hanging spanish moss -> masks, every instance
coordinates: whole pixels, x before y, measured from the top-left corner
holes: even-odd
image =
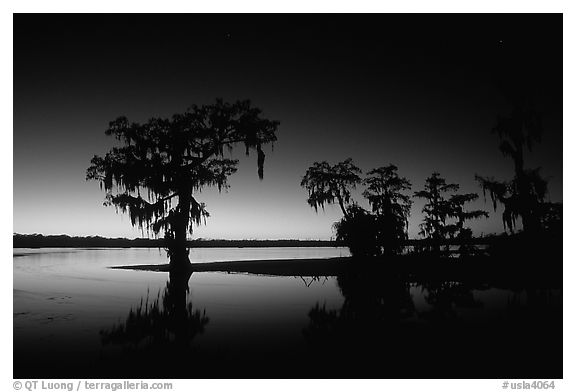
[[[498,181],[493,178],[476,175],[476,179],[483,190],[484,198],[489,195],[495,212],[499,203],[503,206],[502,219],[504,228],[512,233],[516,230],[518,218],[521,218],[523,229],[527,234],[533,234],[543,230],[550,215],[554,215],[559,207],[557,203],[546,202],[546,197],[548,193],[548,181],[540,176],[540,168],[532,169],[525,168],[525,153],[532,151],[534,143],[541,141],[542,127],[540,114],[527,104],[518,105],[508,116],[499,116],[493,131],[501,139],[499,148],[502,154],[513,161],[514,169],[514,177],[508,181]]]
[[[408,238],[408,220],[412,203],[409,196],[403,193],[411,190],[411,184],[406,178],[398,176],[397,171],[397,166],[392,164],[371,170],[367,173],[368,177],[363,181],[367,188],[363,195],[368,201],[372,208],[372,212],[376,214],[376,222],[379,227],[379,236],[383,245],[385,254],[399,254],[402,250],[402,242]]]
[[[344,216],[348,215],[347,208],[351,198],[351,189],[354,189],[361,181],[360,177],[361,171],[353,162],[351,158],[332,166],[327,161],[319,162],[315,162],[306,172],[301,182],[301,186],[308,190],[308,204],[317,211],[319,207],[323,208],[327,204],[331,204],[338,203]]]
[[[205,224],[209,214],[204,203],[197,200],[196,195],[207,187],[216,187],[220,192],[228,188],[227,178],[237,171],[238,160],[224,158],[224,151],[231,153],[235,145],[244,144],[246,154],[256,149],[258,176],[262,180],[265,156],[262,146],[276,141],[276,132],[279,122],[262,118],[260,109],[252,107],[249,101],[228,103],[218,99],[214,104],[199,106],[195,105],[182,114],[176,114],[169,118],[153,118],[142,124],[131,122],[124,116],[111,122],[105,134],[116,138],[124,146],[112,148],[104,157],[94,156],[87,171],[87,180],[97,180],[106,194],[104,205],[115,206],[117,211],[128,214],[132,225],[155,236],[163,233],[172,265],[175,259],[187,261],[186,234],[193,234],[193,225]]]
[[[430,250],[437,254],[440,254],[440,242],[447,239],[466,239],[471,238],[472,232],[469,228],[464,227],[465,221],[484,217],[488,217],[488,213],[482,210],[467,210],[463,207],[468,203],[477,199],[478,195],[474,193],[462,194],[452,193],[450,196],[449,193],[458,191],[460,187],[458,184],[449,184],[438,172],[434,172],[426,180],[424,189],[415,193],[416,197],[427,200],[422,210],[424,217],[424,221],[420,226],[421,230],[420,235],[431,240],[432,244]],[[449,254],[449,246],[446,246],[444,252]]]

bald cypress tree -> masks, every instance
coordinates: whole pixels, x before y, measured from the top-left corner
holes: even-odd
[[[423,208],[424,218],[424,222],[420,225],[421,229],[420,234],[431,240],[432,244],[431,248],[436,254],[440,254],[440,243],[447,239],[459,239],[465,241],[471,239],[472,235],[471,229],[464,227],[466,221],[488,216],[487,212],[480,210],[469,210],[465,208],[466,204],[477,199],[478,195],[474,193],[461,194],[455,193],[461,187],[457,184],[449,184],[438,172],[434,172],[431,176],[427,178],[424,189],[415,193],[416,197],[425,199],[427,201]],[[461,247],[461,252],[469,252],[468,247]],[[450,248],[446,246],[446,253]]]
[[[367,188],[362,194],[370,204],[372,208],[372,212],[376,214],[376,223],[378,227],[378,239],[384,249],[384,254],[397,254],[401,252],[403,246],[403,242],[408,239],[408,220],[412,203],[409,196],[405,194],[411,189],[411,184],[405,177],[400,177],[397,173],[398,168],[394,165],[389,165],[373,169],[367,173],[367,178],[363,181]]]
[[[203,188],[216,186],[220,191],[228,187],[227,178],[237,171],[238,160],[225,158],[224,151],[232,152],[237,145],[243,145],[247,156],[251,150],[257,152],[258,175],[262,180],[265,154],[262,146],[276,141],[276,133],[279,123],[261,117],[261,110],[251,106],[250,101],[239,101],[231,104],[218,99],[214,104],[193,106],[183,113],[174,115],[170,118],[153,118],[142,124],[131,122],[124,116],[111,122],[105,134],[118,140],[121,146],[113,147],[104,157],[94,156],[87,171],[87,179],[99,181],[106,194],[105,205],[114,206],[121,211],[128,213],[132,224],[156,235],[164,231],[172,271],[189,265],[187,243],[187,235],[193,233],[193,224],[198,225],[209,216],[205,204],[197,199],[197,195]]]
[[[545,131],[543,117],[548,105],[543,105],[541,93],[543,87],[542,83],[550,84],[549,78],[533,77],[542,71],[539,67],[534,68],[531,59],[532,53],[525,52],[525,56],[515,56],[519,53],[501,51],[499,61],[494,62],[494,82],[503,98],[507,101],[510,110],[497,116],[491,132],[498,136],[500,152],[512,161],[515,176],[507,180],[497,179],[493,177],[476,175],[476,178],[483,191],[485,199],[489,195],[495,212],[498,207],[502,208],[502,218],[504,229],[514,233],[517,229],[517,221],[521,220],[523,233],[529,237],[542,235],[549,225],[550,219],[561,218],[557,213],[561,205],[546,200],[548,195],[548,181],[540,174],[540,168],[528,168],[528,156],[536,145],[540,142]],[[556,225],[561,225],[561,221],[557,221]]]
[[[308,204],[317,211],[318,207],[323,207],[327,204],[338,204],[344,216],[347,217],[351,198],[351,190],[355,188],[361,181],[360,175],[361,171],[353,162],[351,158],[331,166],[327,161],[320,162],[316,162],[311,166],[307,170],[301,181],[301,186],[308,190]]]
[[[482,188],[485,196],[489,193],[495,212],[499,203],[503,206],[502,218],[504,227],[514,233],[517,219],[521,218],[524,232],[531,234],[538,232],[542,227],[542,221],[550,203],[545,203],[545,199],[548,192],[547,182],[540,174],[539,168],[535,169],[525,169],[525,157],[527,152],[531,152],[534,144],[540,141],[542,132],[541,119],[539,113],[529,106],[517,106],[509,116],[499,116],[493,131],[500,139],[499,149],[504,156],[508,157],[513,161],[514,169],[514,178],[509,181],[500,181],[493,178],[476,175],[477,180]]]
[[[466,221],[482,218],[488,218],[489,214],[483,210],[470,210],[465,208],[465,205],[478,199],[478,194],[474,193],[469,193],[465,194],[453,194],[448,201],[449,205],[449,210],[448,215],[456,221],[449,226],[449,236],[452,238],[456,238],[462,241],[459,249],[460,257],[466,256],[474,253],[475,249],[468,241],[472,239],[473,235],[472,230],[468,227],[464,226]]]
[[[413,196],[427,200],[422,210],[424,217],[424,221],[420,226],[421,230],[419,234],[433,241],[432,250],[439,255],[440,249],[440,242],[446,238],[450,230],[446,221],[450,213],[450,204],[445,193],[457,191],[460,185],[446,183],[446,180],[440,176],[439,172],[434,172],[426,180],[424,189],[415,193]]]
[[[316,162],[308,168],[300,183],[308,192],[307,203],[317,211],[319,206],[323,208],[327,204],[337,204],[341,209],[343,217],[333,225],[336,235],[336,239],[345,243],[353,255],[364,256],[374,255],[378,247],[376,240],[376,227],[373,216],[352,201],[351,192],[362,181],[360,177],[361,171],[353,162],[351,157],[332,166],[326,161]]]

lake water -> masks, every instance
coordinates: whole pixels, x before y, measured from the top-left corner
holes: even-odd
[[[562,294],[560,289],[499,288],[461,282],[412,282],[393,277],[356,274],[334,277],[281,277],[205,272],[195,272],[189,278],[186,289],[169,284],[169,273],[111,269],[107,267],[134,264],[160,264],[168,261],[162,249],[14,249],[14,378],[85,377],[182,378],[243,377],[255,378],[332,377],[404,378],[413,377],[502,377],[526,376],[544,378],[561,377],[561,314]],[[191,262],[341,257],[350,255],[346,248],[209,248],[191,250]]]

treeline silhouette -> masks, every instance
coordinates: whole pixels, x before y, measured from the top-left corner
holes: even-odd
[[[155,239],[145,238],[128,239],[124,238],[110,238],[99,236],[78,236],[31,234],[21,234],[15,233],[13,237],[13,248],[160,248],[164,247],[164,238]],[[197,239],[188,241],[188,246],[192,248],[232,248],[255,247],[336,247],[347,246],[343,241],[331,240],[298,240],[294,239],[278,240],[229,240],[217,239],[211,240]],[[496,245],[516,236],[504,234],[490,235],[466,239],[447,239],[441,242],[442,246],[459,245]],[[407,239],[399,243],[403,246],[412,247],[429,247],[433,242],[426,239]]]
[[[469,241],[473,235],[471,228],[465,226],[467,221],[488,217],[488,211],[468,209],[467,204],[479,198],[478,193],[458,193],[460,186],[447,181],[435,170],[425,180],[424,187],[413,192],[411,182],[398,174],[398,168],[393,164],[374,168],[361,177],[362,170],[349,158],[333,165],[325,161],[315,162],[309,167],[302,178],[301,184],[308,192],[308,204],[316,210],[328,204],[339,205],[343,217],[334,224],[336,239],[345,242],[353,255],[364,256],[396,255],[405,252],[401,244],[407,239],[408,223],[413,197],[424,201],[423,216],[419,234],[430,241],[428,249],[420,249],[435,257],[450,255],[451,248],[443,244],[448,240]],[[513,177],[506,179],[475,173],[474,178],[482,192],[485,200],[490,199],[494,213],[501,213],[504,231],[515,235],[508,248],[500,247],[496,252],[514,259],[524,255],[529,258],[545,257],[547,251],[561,249],[562,225],[562,203],[552,202],[549,197],[548,186],[549,179],[542,176],[541,167],[528,167],[528,156],[541,140],[544,132],[543,108],[539,106],[541,98],[531,72],[526,73],[525,61],[503,57],[493,71],[495,85],[506,102],[506,108],[496,116],[491,132],[497,139],[499,152],[513,165]],[[351,191],[360,185],[366,186],[362,195],[367,201],[371,210],[364,209],[351,196]],[[476,249],[462,245],[458,251],[464,256],[472,255]]]
[[[392,164],[370,170],[364,180],[360,177],[362,170],[353,163],[353,159],[349,158],[332,166],[326,161],[314,163],[306,172],[300,185],[308,190],[308,204],[316,210],[328,204],[338,204],[343,214],[342,219],[334,223],[336,239],[346,244],[353,255],[365,257],[385,255],[390,256],[404,253],[408,238],[408,220],[411,211],[412,199],[410,193],[412,186],[411,182],[397,174],[398,168]],[[426,241],[418,244],[419,248],[426,247],[430,253],[437,255],[450,253],[450,242],[461,244],[460,253],[471,254],[475,249],[464,245],[473,242],[472,230],[464,226],[465,221],[489,216],[487,212],[480,210],[466,210],[465,204],[478,198],[476,193],[458,194],[459,184],[449,184],[435,171],[426,181],[423,189],[414,193],[413,197],[425,199],[426,203],[422,211],[424,218],[420,232]],[[367,186],[362,195],[369,203],[371,211],[365,209],[352,199],[350,191],[361,184]]]
[[[448,182],[436,171],[425,179],[424,188],[410,195],[412,184],[405,178],[397,174],[398,168],[392,164],[370,170],[364,180],[360,177],[362,170],[349,158],[334,165],[325,162],[316,162],[309,167],[302,179],[301,184],[308,192],[308,204],[316,210],[328,204],[339,205],[343,217],[333,225],[337,241],[349,247],[353,256],[361,257],[396,256],[407,252],[436,257],[447,257],[457,253],[462,257],[487,254],[484,250],[472,245],[497,245],[492,247],[498,254],[509,253],[512,257],[519,247],[529,251],[524,253],[533,256],[535,246],[538,253],[556,251],[561,248],[562,229],[562,203],[547,202],[544,197],[547,193],[547,182],[536,175],[530,180],[524,179],[525,186],[520,191],[512,185],[506,192],[515,192],[521,196],[504,196],[500,199],[493,199],[495,212],[498,201],[505,204],[502,218],[505,230],[503,234],[486,241],[474,238],[471,228],[464,226],[467,221],[489,217],[488,211],[466,208],[466,204],[479,198],[477,193],[457,193],[461,186]],[[422,209],[423,219],[419,233],[424,239],[409,241],[408,236],[408,220],[412,205],[412,197],[423,199],[425,203]],[[352,199],[351,191],[361,184],[367,187],[362,194],[371,207],[371,211],[365,209]],[[524,224],[523,229],[518,231],[514,222],[519,216]],[[529,197],[534,188],[538,189],[540,197]],[[486,191],[487,184],[480,178],[479,184]],[[493,240],[494,238],[507,239],[507,243]],[[459,245],[458,249],[454,250],[453,245]],[[512,246],[506,250],[506,243]],[[531,207],[523,209],[526,204]]]
[[[312,163],[302,178],[301,186],[308,191],[308,204],[316,210],[328,204],[339,205],[343,217],[333,225],[337,240],[346,244],[353,255],[363,257],[399,255],[405,251],[404,245],[408,237],[408,219],[411,212],[412,198],[423,199],[425,203],[422,209],[423,218],[419,234],[428,241],[426,247],[418,249],[436,257],[449,255],[453,252],[446,240],[460,240],[459,255],[466,256],[477,253],[477,249],[466,245],[474,238],[471,228],[464,226],[467,221],[489,217],[488,211],[468,209],[467,204],[478,199],[478,193],[458,193],[461,185],[447,182],[436,170],[426,178],[423,188],[411,194],[413,184],[407,179],[398,175],[398,167],[392,164],[372,169],[362,178],[362,170],[354,164],[352,157],[333,165],[325,161]],[[548,180],[542,177],[539,169],[525,168],[526,153],[531,152],[534,143],[540,141],[542,130],[539,114],[524,101],[508,116],[499,116],[493,131],[499,138],[499,151],[514,162],[514,178],[504,181],[476,174],[475,179],[482,190],[485,199],[490,198],[495,213],[501,205],[504,231],[513,234],[520,233],[525,242],[520,246],[525,249],[531,249],[545,242],[556,247],[562,234],[562,203],[551,202],[548,197]],[[371,207],[369,212],[352,199],[351,192],[359,185],[366,186],[362,195]],[[522,230],[518,231],[517,220],[522,222]]]
[[[19,234],[13,234],[13,247],[16,248],[165,248],[165,240],[161,238],[154,239],[144,238],[129,239],[125,238],[109,238],[98,236],[88,236],[84,237],[63,235]],[[187,241],[187,246],[191,248],[231,248],[254,247],[329,247],[341,246],[343,245],[335,241],[321,240],[297,240],[293,239],[281,240],[223,240],[219,239],[211,240],[196,239]]]

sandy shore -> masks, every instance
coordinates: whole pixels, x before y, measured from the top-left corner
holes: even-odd
[[[320,259],[289,259],[267,260],[249,260],[221,262],[196,263],[192,264],[192,272],[215,272],[246,273],[283,276],[305,276],[336,275],[342,272],[350,262],[350,258],[344,257]],[[169,268],[169,264],[160,264],[156,265],[137,265],[115,266],[109,268],[162,272],[168,272]]]

